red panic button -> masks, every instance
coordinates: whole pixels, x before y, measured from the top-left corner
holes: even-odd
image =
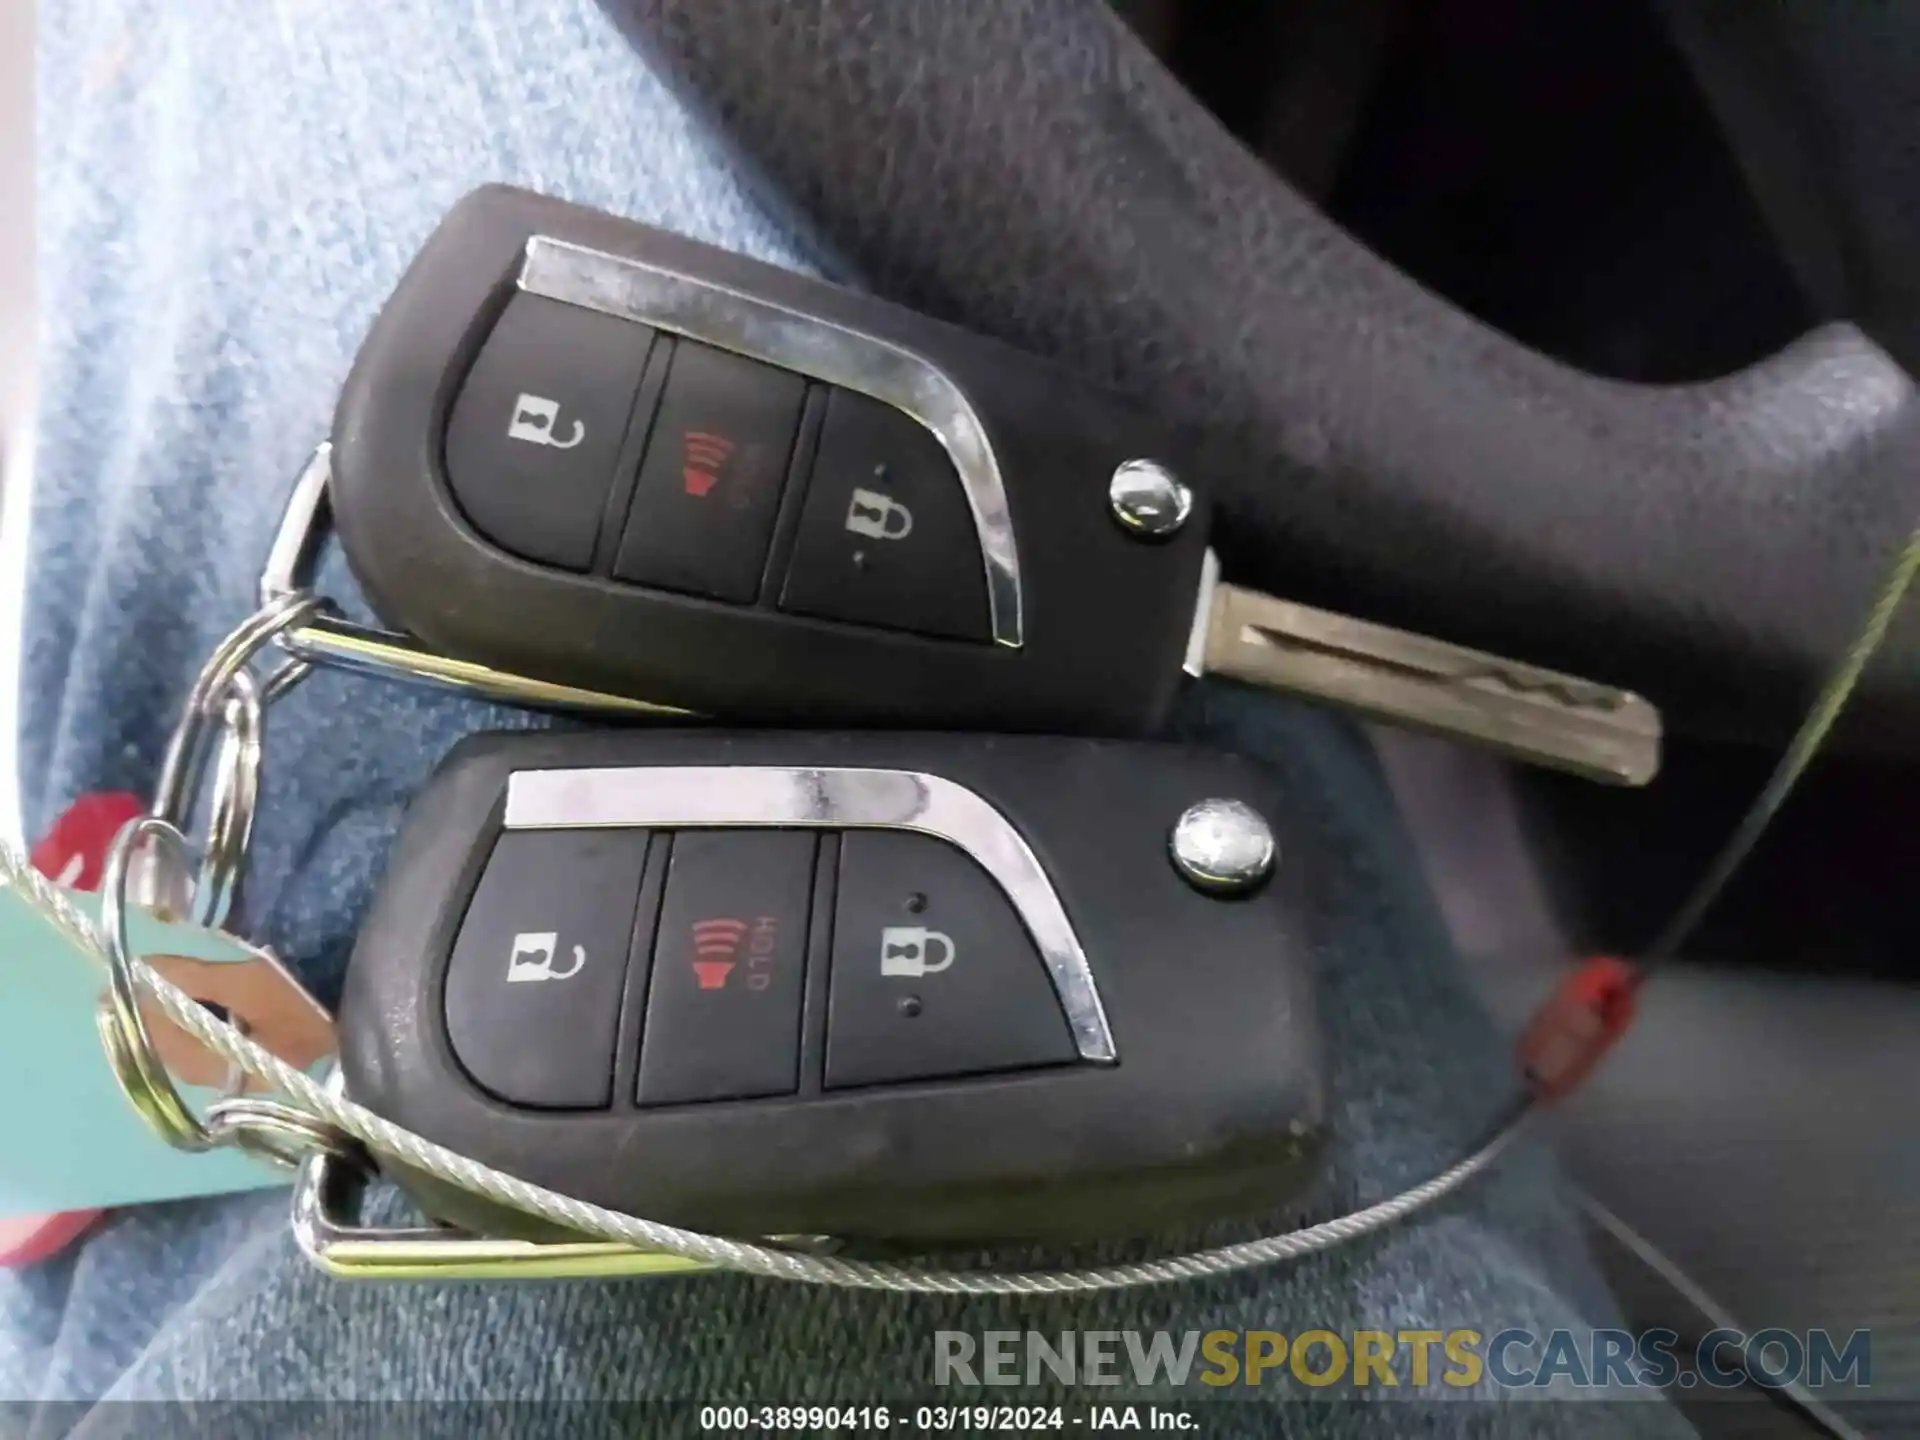
[[[800,376],[682,338],[675,347],[613,570],[622,581],[737,603],[751,603],[758,595],[797,434],[806,384]]]
[[[816,854],[815,837],[803,831],[713,831],[676,833],[655,943],[640,1058],[638,1101],[644,1105],[688,1103],[795,1093],[797,1079],[802,1001]]]

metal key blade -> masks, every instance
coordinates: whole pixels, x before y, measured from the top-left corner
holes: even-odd
[[[1489,747],[1523,761],[1618,785],[1643,786],[1657,773],[1662,724],[1655,706],[1629,692],[1225,584],[1213,586],[1201,669],[1330,703],[1385,722],[1422,729]]]

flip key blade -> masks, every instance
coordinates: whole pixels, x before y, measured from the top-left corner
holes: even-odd
[[[1375,719],[1443,734],[1492,748],[1521,760],[1617,785],[1638,786],[1651,781],[1658,768],[1662,725],[1656,708],[1633,693],[1226,584],[1217,584],[1209,603],[1202,671],[1321,700]]]

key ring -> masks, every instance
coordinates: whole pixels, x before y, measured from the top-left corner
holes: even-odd
[[[197,1153],[212,1148],[213,1138],[182,1097],[156,1054],[138,1004],[127,926],[127,887],[135,847],[152,840],[185,871],[190,853],[184,835],[168,821],[151,815],[136,819],[117,834],[107,854],[101,885],[101,918],[108,951],[110,986],[96,1013],[96,1025],[117,1083],[138,1112],[169,1145]]]
[[[202,925],[218,927],[228,920],[240,884],[260,791],[265,709],[310,674],[311,666],[295,657],[284,660],[258,681],[247,666],[274,636],[318,612],[325,603],[311,594],[289,593],[272,598],[224,639],[198,673],[167,746],[151,812],[120,831],[109,850],[101,886],[101,917],[107,940],[110,984],[95,1019],[114,1076],[135,1108],[167,1143],[197,1153],[229,1142],[288,1165],[313,1144],[318,1126],[287,1107],[230,1095],[214,1103],[203,1122],[185,1102],[154,1048],[138,1003],[126,918],[131,897],[164,914],[185,915]],[[188,837],[194,809],[210,760],[214,769],[206,840],[197,848]]]
[[[158,874],[143,875],[143,898],[162,899],[204,925],[219,926],[227,919],[238,886],[258,798],[265,708],[307,677],[312,666],[294,657],[280,662],[263,681],[256,681],[246,667],[274,636],[319,612],[326,602],[310,594],[289,592],[266,603],[220,643],[197,676],[166,749],[151,814],[169,825],[184,842],[215,740],[218,745],[208,833],[190,889],[182,896],[184,866],[174,873],[172,891],[162,890]]]
[[[310,1152],[351,1153],[350,1139],[332,1125],[281,1102],[229,1095],[210,1106],[203,1121],[188,1105],[156,1053],[140,1006],[127,925],[129,872],[136,848],[144,845],[165,851],[184,868],[191,848],[179,828],[152,814],[133,821],[116,836],[108,852],[101,888],[101,916],[107,944],[110,984],[96,1014],[97,1028],[116,1080],[135,1108],[164,1141],[194,1154],[231,1144],[283,1168],[295,1169]]]
[[[258,1099],[225,1099],[210,1106],[202,1129],[210,1146],[233,1145],[281,1169],[295,1172],[312,1156],[345,1157],[357,1152],[351,1138],[334,1126],[298,1108],[277,1101]]]
[[[138,1002],[126,919],[130,902],[216,928],[228,923],[239,891],[260,793],[265,711],[321,664],[380,677],[422,681],[506,702],[625,713],[684,713],[636,701],[558,686],[442,657],[404,636],[348,623],[311,589],[312,574],[327,527],[331,445],[323,442],[301,472],[261,576],[259,608],[219,643],[194,680],[166,748],[150,813],[122,830],[109,851],[101,890],[111,984],[96,1013],[96,1025],[113,1073],[135,1109],[167,1143],[195,1153],[230,1144],[290,1169],[311,1153],[351,1154],[349,1139],[333,1127],[280,1102],[226,1095],[209,1106],[203,1119],[187,1104],[155,1050]],[[206,836],[197,846],[190,828],[211,765]],[[249,667],[270,642],[287,654],[258,679]]]
[[[615,716],[686,716],[693,713],[682,708],[554,683],[443,655],[413,637],[395,631],[351,622],[324,605],[288,621],[276,637],[276,645],[301,661],[376,678],[419,684],[509,705]],[[313,452],[294,485],[258,585],[262,610],[291,597],[310,597],[321,546],[331,528],[331,442],[322,442]]]

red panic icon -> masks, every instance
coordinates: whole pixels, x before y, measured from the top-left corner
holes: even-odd
[[[709,494],[720,478],[722,469],[735,447],[731,441],[720,435],[697,431],[687,433],[683,439],[683,487],[688,495],[701,499]]]
[[[749,928],[744,922],[729,918],[717,918],[694,923],[691,928],[695,951],[692,965],[699,988],[703,990],[716,990],[724,988],[736,963],[740,945]]]

